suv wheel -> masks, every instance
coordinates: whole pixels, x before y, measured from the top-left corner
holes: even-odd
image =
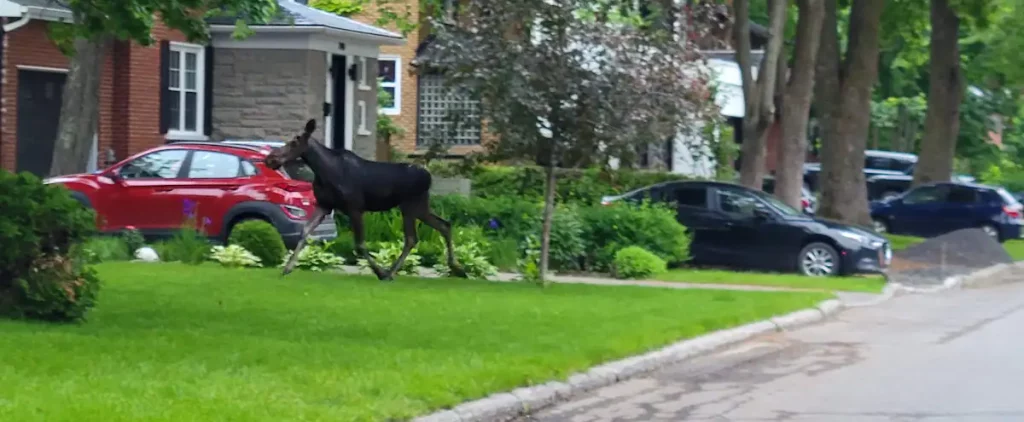
[[[839,255],[833,247],[823,242],[814,242],[805,246],[800,252],[798,256],[798,267],[801,273],[807,276],[820,277],[838,275],[840,267]]]

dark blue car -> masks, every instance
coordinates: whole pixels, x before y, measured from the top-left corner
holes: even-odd
[[[964,183],[944,182],[918,186],[898,196],[871,203],[871,214],[876,232],[930,237],[965,228],[977,228],[1001,242],[1021,237],[1022,215],[1023,205],[1011,194],[1001,187]]]

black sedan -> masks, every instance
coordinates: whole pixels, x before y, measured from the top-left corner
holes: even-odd
[[[610,205],[618,201],[634,202],[646,198],[658,202],[675,203],[678,221],[686,227],[693,237],[690,248],[693,264],[789,271],[795,270],[808,276],[823,276],[881,272],[891,261],[891,249],[886,239],[872,232],[836,222],[812,217],[785,204],[768,194],[733,184],[707,181],[664,182],[620,195],[602,198],[602,204]]]

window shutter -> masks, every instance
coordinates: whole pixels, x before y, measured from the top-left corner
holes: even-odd
[[[160,41],[160,88],[159,97],[160,101],[159,120],[159,131],[162,135],[168,133],[169,127],[171,108],[169,90],[169,81],[170,43],[167,39]]]
[[[204,124],[203,133],[208,136],[212,134],[212,119],[213,97],[214,93],[213,89],[214,79],[214,46],[208,45],[205,49],[204,106]]]

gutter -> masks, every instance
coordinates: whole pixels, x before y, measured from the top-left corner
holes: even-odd
[[[30,6],[28,7],[21,7],[21,14],[18,20],[4,24],[2,28],[5,33],[12,32],[27,24],[30,20],[34,19],[46,21],[63,22],[69,22],[73,21],[73,16],[71,10]]]
[[[406,44],[406,40],[402,38],[397,38],[380,35],[358,31],[344,30],[320,25],[316,26],[270,25],[265,25],[255,26],[249,28],[255,33],[280,33],[303,34],[324,34],[339,37],[365,41],[376,42],[382,45],[393,45],[398,46]],[[209,25],[210,33],[232,33],[235,29],[235,25],[218,25]]]

